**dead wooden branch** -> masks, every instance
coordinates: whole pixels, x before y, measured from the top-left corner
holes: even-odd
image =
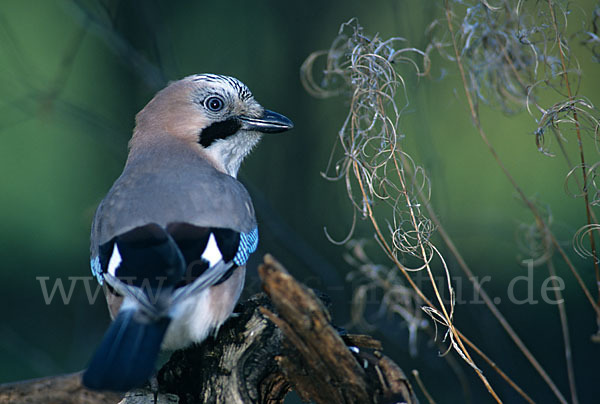
[[[81,385],[81,372],[76,373],[4,384],[0,385],[0,403],[36,404],[40,403],[81,404],[113,404],[121,400],[122,394],[92,391],[88,390]]]
[[[354,350],[350,350],[343,338],[332,325],[329,313],[313,292],[297,282],[277,261],[267,254],[259,270],[265,291],[269,296],[277,312],[273,313],[267,308],[263,308],[262,312],[281,329],[285,337],[282,342],[281,354],[277,356],[278,363],[285,376],[303,400],[319,403],[416,403],[410,384],[400,368],[378,350],[369,353],[368,348],[379,347],[379,342],[365,336],[347,336],[346,340],[352,344]]]

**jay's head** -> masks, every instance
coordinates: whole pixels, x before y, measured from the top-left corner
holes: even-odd
[[[173,82],[157,94],[136,117],[136,128],[129,147],[133,150],[150,142],[158,141],[164,137],[174,137],[186,142],[192,147],[196,148],[216,165],[219,169],[235,177],[243,159],[258,142],[264,133],[277,133],[292,129],[293,123],[283,115],[265,109],[256,101],[248,88],[241,82],[233,77],[209,74],[200,74],[187,77],[181,80]]]

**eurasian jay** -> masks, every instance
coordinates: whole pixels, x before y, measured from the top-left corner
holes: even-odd
[[[129,154],[123,171],[97,209],[91,232],[91,269],[104,289],[113,321],[83,376],[83,384],[89,388],[122,391],[141,385],[152,376],[159,351],[183,348],[216,332],[231,314],[243,288],[246,261],[258,245],[258,230],[252,201],[246,189],[236,178],[242,160],[260,140],[263,133],[279,133],[294,127],[288,118],[263,108],[244,84],[232,77],[208,74],[190,76],[172,83],[156,95],[136,117],[136,126],[129,145]]]

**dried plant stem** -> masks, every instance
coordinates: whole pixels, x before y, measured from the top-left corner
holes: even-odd
[[[476,277],[464,259],[449,235],[446,231],[430,203],[426,202],[425,206],[428,212],[430,218],[434,223],[438,232],[453,255],[456,259],[459,266],[467,276],[468,280],[472,282],[475,292],[482,297],[484,303],[522,353],[549,386],[555,385],[542,366],[533,355],[501,312],[500,312],[487,293],[479,283],[475,281]],[[520,394],[528,401],[532,402],[527,394],[520,388],[505,374],[481,351],[470,341],[465,341],[489,364],[499,373],[502,378],[506,381]]]
[[[598,314],[600,314],[600,310],[591,295],[577,271],[570,261],[543,219],[535,206],[526,196],[507,169],[491,144],[479,121],[474,102],[468,88],[466,76],[456,41],[450,8],[447,0],[445,0],[446,20],[452,38],[452,42],[457,65],[462,79],[465,94],[469,107],[471,117],[482,139],[495,160],[513,187],[518,193],[523,201],[533,213],[537,224],[544,232],[550,236],[553,244],[557,249],[575,276],[588,299]],[[558,399],[563,403],[568,403],[555,384],[540,366],[539,372]],[[536,363],[538,366],[537,361],[531,363],[537,368]]]
[[[433,398],[425,387],[420,377],[418,370],[414,369],[413,368],[412,373],[419,387],[423,393],[427,400],[429,404],[436,404],[435,400]]]
[[[487,293],[478,282],[474,281],[476,277],[464,259],[444,227],[432,206],[426,198],[421,198],[423,201],[430,218],[434,223],[438,232],[453,255],[456,259],[459,266],[467,276],[468,280],[472,282],[475,292],[482,297],[485,304],[519,349],[540,375],[547,383],[554,384],[539,362],[535,358],[501,312],[500,312]],[[509,377],[488,357],[463,335],[466,342],[470,346],[506,381],[520,394],[529,402],[533,402],[525,392]]]
[[[452,321],[452,314],[449,315],[444,304],[433,276],[423,241],[419,232],[416,217],[409,196],[404,175],[401,169],[398,165],[398,159],[393,157],[396,173],[401,182],[401,186],[409,209],[413,228],[414,228],[417,234],[417,240],[421,249],[421,253],[430,281],[444,317],[444,322],[451,332],[451,338],[453,342],[455,341],[460,350],[459,353],[476,372],[490,393],[499,404],[501,401],[489,383],[487,379],[473,361],[457,333]],[[357,180],[362,194],[363,206],[373,226],[380,244],[386,253],[405,277],[413,289],[429,307],[436,308],[431,302],[422,292],[409,275],[406,267],[400,263],[390,246],[383,235],[373,213],[365,187],[361,174],[360,168],[357,160],[353,158],[352,165],[355,177]],[[356,130],[355,120],[352,120],[350,134],[353,143]],[[390,154],[394,156],[397,150],[395,150],[396,144],[390,143]],[[379,106],[383,111],[383,105],[380,98],[378,101]],[[403,153],[399,153],[401,157]]]
[[[568,377],[572,403],[577,404],[578,400],[576,386],[567,316],[563,298],[560,289],[554,287],[556,299],[558,302],[558,308],[565,349],[566,368]],[[485,302],[488,307],[520,349],[537,370],[539,368],[543,370],[532,355],[489,298],[483,289],[482,293]],[[503,55],[505,60],[510,67],[515,77],[523,89],[524,93],[527,93],[527,87],[516,68],[505,47],[502,47]],[[431,218],[437,226],[443,239],[446,240],[448,245],[453,252],[457,248],[447,242],[451,242],[432,209],[430,203],[426,205]],[[582,161],[583,171],[583,178],[584,184],[587,184],[587,173],[585,169],[584,158],[581,140],[579,123],[575,112],[574,116]],[[569,169],[573,166],[567,153],[562,140],[558,133],[554,132],[557,143]],[[588,199],[588,191],[585,185],[582,188],[584,191],[586,203],[586,210],[588,217],[588,226],[590,223],[590,216],[593,221],[597,222],[595,214],[591,211]],[[563,64],[563,70],[565,74],[565,79],[570,99],[573,99],[564,62],[564,55],[560,46],[561,61]],[[554,265],[550,257],[547,261],[548,270],[555,286],[556,271]],[[552,16],[558,41],[558,31],[554,13],[552,10]],[[590,239],[592,251],[595,251],[593,234],[590,234]],[[467,275],[471,272],[469,268],[460,264]],[[465,263],[461,256],[458,263]],[[474,282],[475,288],[481,288],[478,284]],[[579,179],[575,177],[577,184],[579,184]],[[552,246],[546,245],[548,251]],[[536,107],[541,108],[536,102]],[[595,259],[595,264],[597,268],[597,262]]]
[[[413,289],[426,304],[432,307],[435,307],[414,282],[408,273],[407,269],[397,258],[390,247],[382,233],[369,203],[365,203],[367,214],[374,228],[379,242],[384,248],[384,250],[397,267],[403,274]],[[486,378],[481,371],[474,363],[463,344],[459,335],[447,313],[443,304],[441,304],[442,310],[446,318],[447,324],[454,336],[456,336],[456,340],[462,350],[468,361],[484,384],[491,395],[498,403],[503,403],[493,389]],[[357,179],[364,201],[368,201],[367,194],[359,170],[358,163],[355,159],[352,163],[355,176]],[[443,302],[439,293],[437,287],[430,270],[428,266],[429,276],[439,302]],[[425,253],[423,249],[424,259],[427,263]]]
[[[484,303],[506,332],[526,358],[549,386],[555,385],[550,378],[541,365],[529,350],[505,317],[498,309],[483,287],[479,283],[475,281],[476,277],[466,262],[458,249],[447,232],[432,206],[426,198],[422,198],[425,207],[430,218],[436,226],[438,232],[452,254],[456,259],[459,266],[473,285],[475,292],[482,297]],[[520,394],[528,401],[533,402],[525,392],[495,365],[495,363],[481,351],[469,340],[463,334],[463,339],[492,367],[499,373],[502,378],[506,381]],[[568,328],[565,315],[565,320],[563,323],[561,314],[561,321],[563,332],[568,332]],[[564,348],[569,352],[568,356],[570,361],[570,340],[567,335],[565,342],[569,346]]]
[[[507,64],[509,65],[514,76],[522,87],[525,95],[526,95],[528,86],[523,80],[520,74],[516,68],[505,47],[502,47],[503,56]],[[562,138],[554,131],[555,138],[558,144],[562,154],[566,161],[570,170],[573,166],[567,153]],[[582,187],[585,191],[586,209],[587,213],[596,224],[597,220],[594,212],[589,207],[587,186],[586,188]],[[580,154],[583,160],[583,149],[581,149],[582,143],[581,144],[580,128],[576,112],[574,112],[574,119],[577,123],[576,129],[577,128],[580,150]],[[587,173],[585,170],[585,166],[583,166],[583,172],[584,184],[587,184]],[[595,251],[593,235],[590,235],[593,250]],[[540,111],[543,108],[535,101],[535,105]],[[579,179],[575,176],[575,181],[579,186]],[[570,86],[566,86],[570,95],[571,93]],[[588,215],[588,226],[590,223],[590,218]],[[597,262],[595,262],[595,263],[597,267]]]
[[[532,398],[528,395],[507,375],[498,367],[494,361],[493,361],[471,341],[465,336],[462,333],[461,336],[466,343],[494,370],[519,394],[528,402],[531,404],[535,404]]]
[[[499,166],[513,187],[517,192],[522,200],[532,212],[539,227],[546,232],[551,239],[553,245],[559,253],[575,277],[579,285],[598,316],[600,317],[600,308],[593,298],[589,290],[564,250],[548,227],[535,205],[529,200],[507,169],[491,144],[479,121],[474,102],[468,89],[466,77],[464,69],[454,34],[454,29],[451,24],[451,13],[447,1],[445,0],[446,6],[446,17],[453,40],[453,45],[456,59],[463,83],[464,89],[472,119],[483,141]]]
[[[586,208],[587,226],[591,225],[591,210],[589,201],[586,166],[582,140],[580,123],[576,109],[573,113],[577,138],[583,178],[583,187],[582,189]],[[570,102],[574,99],[569,80],[565,57],[563,49],[557,21],[552,0],[548,0],[548,4],[556,37],[562,69],[562,75],[565,81],[565,85]],[[589,234],[592,258],[593,258],[596,278],[598,291],[598,304],[600,304],[600,267],[597,256],[595,243],[594,232],[590,230]]]
[[[571,347],[570,336],[568,325],[568,320],[565,308],[565,305],[561,290],[557,285],[556,276],[556,270],[551,259],[547,261],[548,269],[552,282],[558,309],[563,337],[567,374],[569,382],[569,387],[571,395],[571,404],[579,404],[577,393],[575,375],[573,363]]]
[[[465,404],[471,404],[472,402],[470,389],[469,384],[462,369],[458,360],[454,356],[450,355],[445,355],[444,358],[447,362],[449,367],[450,367],[457,377],[462,387],[463,393],[465,400],[464,399]],[[445,349],[442,344],[442,342],[437,339],[436,336],[435,330],[430,327],[428,327],[423,330],[430,335],[432,341],[437,345],[440,350]]]
[[[430,202],[422,194],[423,190],[419,189],[419,197],[423,202],[429,216],[435,225],[438,232],[456,259],[459,266],[467,276],[468,280],[473,283],[473,287],[476,293],[482,297],[485,304],[515,344],[544,380],[549,380],[553,385],[552,381],[542,366],[535,358],[509,323],[480,284],[474,281],[476,278],[473,272],[466,262],[439,219]],[[472,342],[461,333],[460,334],[467,344],[472,348],[518,393],[527,401],[533,403],[533,400],[505,373],[486,355]],[[402,165],[406,167],[411,167],[408,165]]]
[[[368,216],[371,221],[376,233],[379,242],[384,248],[387,254],[401,271],[413,289],[426,304],[431,307],[436,307],[432,303],[422,292],[409,275],[407,270],[402,263],[400,263],[383,237],[378,224],[373,215],[370,207],[367,203]],[[492,396],[498,403],[502,402],[495,392],[482,372],[475,366],[466,349],[462,343],[461,338],[464,337],[454,326],[452,322],[448,321],[448,326],[456,337],[457,342],[473,368]],[[429,272],[430,279],[435,288],[435,292],[438,298],[441,299],[438,291],[430,271]],[[447,316],[445,309],[442,312]],[[362,184],[358,186],[363,189]]]
[[[560,149],[568,168],[571,169],[573,166],[565,148],[563,140],[561,138],[558,133],[554,133]],[[598,221],[595,214],[593,210],[590,210],[591,218],[594,223],[598,223]],[[574,176],[577,185],[580,186],[579,179],[577,176]],[[587,189],[586,191],[586,197],[587,195]]]
[[[457,335],[452,321],[454,304],[452,297],[453,293],[449,284],[451,299],[451,312],[449,315],[440,294],[431,269],[425,248],[425,242],[422,238],[421,234],[418,230],[418,225],[416,216],[413,208],[413,204],[410,199],[404,174],[398,163],[398,158],[393,158],[394,165],[398,179],[399,179],[410,215],[412,225],[416,232],[417,238],[417,242],[421,250],[421,255],[436,297],[444,316],[446,323],[453,335]],[[459,338],[456,338],[457,343],[468,360],[470,364],[478,373],[494,397],[495,395],[487,380],[476,366]],[[395,150],[396,145],[391,144],[390,149],[391,155],[397,155],[401,160],[404,156],[402,153]],[[362,182],[360,180],[360,185],[364,198],[366,194]],[[379,108],[384,111],[384,107],[379,97]],[[372,212],[369,205],[369,211],[372,217]],[[428,304],[433,307],[429,302]]]
[[[548,234],[551,239],[553,245],[557,250],[561,256],[572,272],[583,291],[599,319],[600,317],[600,308],[597,302],[594,301],[592,296],[589,290],[585,285],[582,279],[564,250],[560,245],[556,239],[554,235],[547,227],[546,223],[542,221],[543,226],[548,232]],[[536,213],[539,215],[536,209]]]
[[[423,241],[419,232],[417,232],[418,244],[420,245],[423,258],[431,284],[450,329],[453,334],[457,336],[462,335],[454,326],[452,320],[452,313],[449,316],[444,305],[432,273],[426,253]],[[462,342],[461,337],[457,337],[456,339],[466,357],[473,363],[472,365],[494,398],[500,402],[500,399],[498,398],[486,379],[480,371],[474,366],[474,362]],[[412,205],[407,192],[404,192],[411,215],[411,219],[413,222],[413,227],[417,230],[417,222],[412,207]],[[401,171],[398,165],[398,159],[394,159],[394,163],[403,189],[406,190],[406,185],[403,173]],[[398,153],[400,158],[404,158],[402,153]],[[450,294],[452,295],[452,291],[450,290]]]

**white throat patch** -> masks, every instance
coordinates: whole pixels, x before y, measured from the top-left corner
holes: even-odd
[[[240,167],[243,160],[259,142],[261,138],[261,134],[257,132],[251,132],[241,131],[225,139],[219,139],[205,149],[211,158],[224,168],[227,173],[236,179]]]

